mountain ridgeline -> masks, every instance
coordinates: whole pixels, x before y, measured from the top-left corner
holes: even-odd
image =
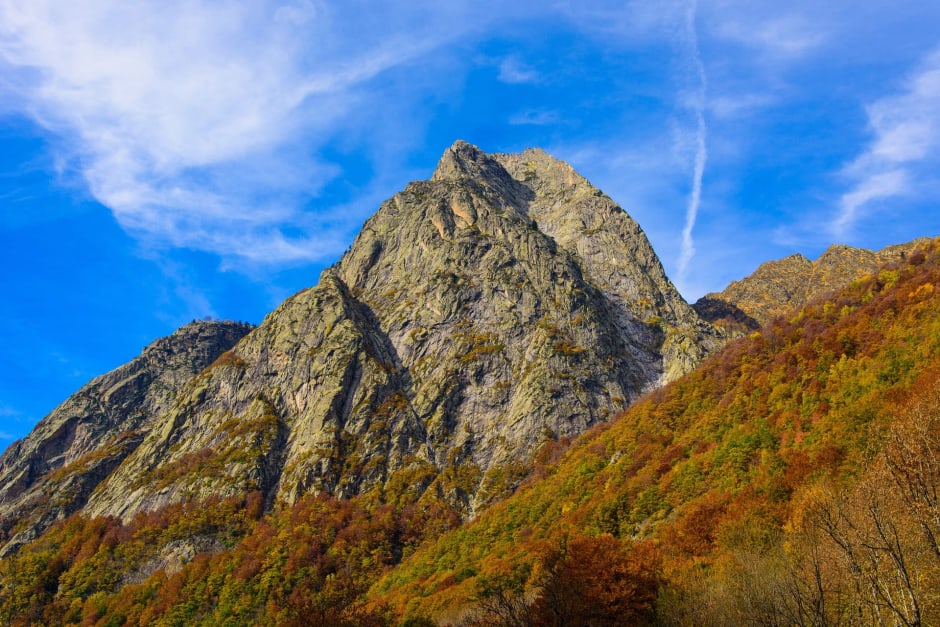
[[[637,396],[691,370],[722,343],[722,336],[692,310],[670,282],[642,230],[618,205],[563,163],[537,149],[511,155],[488,155],[462,141],[447,150],[430,180],[412,183],[378,209],[339,263],[323,272],[319,284],[288,299],[253,330],[222,325],[199,325],[174,335],[188,364],[181,372],[168,356],[161,371],[153,350],[74,395],[1,459],[0,507],[10,534],[26,541],[54,520],[81,508],[86,514],[124,517],[188,500],[261,491],[267,504],[295,502],[302,494],[324,492],[344,498],[394,483],[396,490],[419,494],[430,490],[468,515],[512,487],[520,477],[519,465],[548,437],[573,436],[629,405]],[[200,337],[220,335],[204,347]]]
[[[698,300],[693,307],[704,319],[727,326],[754,330],[772,321],[777,317],[797,310],[813,300],[845,287],[853,281],[877,272],[884,265],[903,261],[914,249],[927,243],[928,238],[920,238],[911,242],[889,246],[877,252],[843,245],[832,245],[817,259],[812,261],[799,254],[761,264],[754,273],[738,281],[734,281],[720,293],[710,293]]]
[[[173,404],[176,397],[188,382],[250,331],[250,325],[227,322],[193,322],[167,337],[159,339],[145,348],[140,356],[111,372],[96,378],[83,387],[38,424],[28,437],[13,444],[0,458],[0,528],[4,537],[15,535],[16,540],[10,548],[30,539],[53,522],[81,509],[97,485],[122,463]]]

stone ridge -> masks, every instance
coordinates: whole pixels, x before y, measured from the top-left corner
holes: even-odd
[[[6,550],[32,538],[53,522],[79,509],[96,486],[140,443],[153,420],[167,411],[182,387],[248,333],[250,325],[232,322],[194,322],[166,337],[158,339],[146,347],[140,356],[110,372],[95,378],[46,416],[27,437],[11,445],[0,458],[0,546],[7,544]],[[13,543],[7,543],[14,522],[19,523]]]
[[[831,246],[814,262],[799,254],[761,264],[753,274],[731,284],[721,292],[708,294],[695,303],[694,307],[705,320],[727,324],[736,321],[751,330],[765,324],[779,316],[788,314],[817,298],[846,286],[855,280],[878,271],[884,265],[898,261],[930,239],[920,238],[910,242],[891,246],[875,251],[838,244]]]

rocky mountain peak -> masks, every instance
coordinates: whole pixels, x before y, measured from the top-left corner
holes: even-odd
[[[98,478],[83,507],[87,513],[123,516],[192,498],[262,492],[266,503],[293,502],[305,493],[324,491],[341,497],[374,491],[391,500],[400,492],[434,495],[462,507],[468,516],[515,485],[519,464],[549,436],[572,436],[611,416],[645,391],[687,372],[722,341],[716,331],[700,319],[673,287],[640,227],[622,208],[564,163],[537,149],[517,154],[488,154],[461,140],[446,150],[430,180],[411,183],[377,209],[340,262],[323,273],[319,284],[288,299],[237,344],[175,390],[171,399],[133,424],[134,441]]]
[[[478,148],[462,140],[457,140],[454,144],[445,150],[431,178],[432,181],[459,180],[468,178],[477,179],[492,178],[486,175],[492,165],[492,159]]]
[[[476,221],[478,211],[487,211],[491,208],[514,214],[520,219],[526,219],[526,207],[532,192],[513,178],[493,156],[466,142],[460,140],[445,150],[431,179],[426,182],[412,183],[406,191],[411,191],[419,196],[433,189],[447,198],[440,198],[437,205],[427,206],[423,203],[418,204],[423,211],[437,212],[438,230],[442,230],[442,224],[470,225]]]

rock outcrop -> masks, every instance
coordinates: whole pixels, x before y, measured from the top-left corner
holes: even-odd
[[[250,325],[228,322],[194,322],[148,345],[139,357],[109,373],[96,378],[83,387],[42,420],[27,437],[11,445],[0,458],[0,517],[3,535],[13,535],[13,546],[30,539],[54,521],[80,509],[96,486],[139,445],[156,419],[167,411],[184,385],[248,333]]]

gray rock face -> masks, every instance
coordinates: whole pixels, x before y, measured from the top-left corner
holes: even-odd
[[[671,381],[693,369],[705,355],[719,348],[723,341],[712,326],[704,322],[681,296],[666,275],[660,261],[639,225],[608,197],[573,170],[570,165],[557,160],[540,149],[530,149],[520,154],[494,156],[511,174],[533,190],[534,196],[528,205],[528,214],[537,221],[538,227],[574,256],[588,280],[602,291],[617,310],[622,334],[629,339],[641,331],[635,325],[636,320],[661,328],[666,336],[661,348],[663,371],[661,382]]]
[[[261,491],[269,502],[293,502],[303,493],[325,491],[344,497],[372,490],[391,500],[402,494],[430,494],[461,505],[468,516],[502,490],[509,471],[551,435],[575,435],[631,403],[639,394],[687,371],[722,342],[717,332],[696,315],[667,279],[642,230],[621,208],[563,163],[536,149],[517,155],[489,155],[459,141],[446,151],[430,181],[412,183],[378,209],[338,264],[324,272],[318,285],[291,297],[214,364],[193,378],[87,500],[85,512],[123,516],[189,498]]]
[[[79,509],[93,490],[141,441],[155,418],[166,412],[183,386],[250,331],[250,326],[228,322],[194,322],[146,347],[140,356],[111,372],[94,379],[58,407],[37,425],[28,437],[13,444],[0,458],[0,517],[5,535],[12,531],[10,524],[21,523],[14,545],[31,538],[54,521]]]

